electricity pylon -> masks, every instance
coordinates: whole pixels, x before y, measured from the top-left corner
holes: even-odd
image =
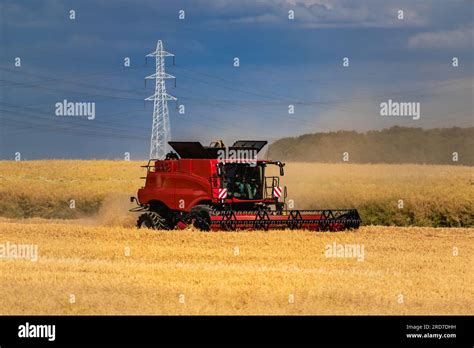
[[[169,112],[167,102],[169,100],[177,100],[176,98],[166,93],[165,79],[171,79],[175,77],[166,73],[165,70],[165,57],[174,55],[163,50],[163,45],[161,40],[159,40],[155,51],[145,56],[148,57],[156,57],[156,73],[145,78],[146,79],[155,79],[155,94],[145,99],[147,101],[154,101],[153,118],[150,151],[150,159],[164,159],[168,149],[168,142],[171,138],[170,129]]]

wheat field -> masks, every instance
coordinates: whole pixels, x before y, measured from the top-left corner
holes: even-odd
[[[141,162],[109,161],[34,161],[20,162],[0,161],[0,230],[0,314],[179,314],[286,314],[290,315],[335,314],[472,314],[474,310],[473,201],[472,168],[460,166],[321,164],[288,163],[282,183],[288,186],[289,196],[296,208],[358,208],[366,225],[355,231],[328,233],[300,231],[242,232],[201,232],[191,229],[180,231],[137,230],[134,226],[137,215],[127,211],[132,206],[127,199],[143,184]],[[38,260],[1,257],[2,245],[36,245],[38,252]],[[335,257],[327,252],[333,247],[357,246],[363,254]],[[75,209],[70,208],[70,199],[75,200]],[[429,227],[446,226],[464,226],[464,228]],[[404,204],[402,210],[397,205],[401,198]]]
[[[16,259],[0,260],[0,314],[202,314],[350,314],[472,314],[474,307],[474,258],[472,254],[472,229],[436,228],[364,227],[357,231],[341,233],[320,233],[299,231],[249,232],[222,232],[206,233],[193,230],[175,231],[138,230],[133,228],[95,226],[88,223],[35,220],[23,222],[4,219],[0,222],[1,242],[38,245],[38,260]],[[364,259],[327,257],[325,249],[334,243],[364,245]]]
[[[296,209],[357,208],[366,224],[408,226],[445,227],[474,227],[474,169],[468,166],[359,164],[288,163],[281,184],[288,187],[288,198]],[[115,161],[95,160],[89,161],[67,160],[45,160],[41,161],[0,161],[0,216],[12,218],[29,218],[33,217],[71,219],[94,215],[106,204],[112,203],[128,206],[128,197],[136,194],[137,189],[143,185],[145,170],[139,167],[146,162],[132,161]],[[274,166],[269,166],[269,174],[277,175]],[[70,209],[71,199],[75,201],[75,209]],[[403,208],[398,208],[401,200]]]

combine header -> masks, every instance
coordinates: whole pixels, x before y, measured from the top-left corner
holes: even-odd
[[[145,186],[138,190],[138,198],[130,197],[139,205],[131,211],[142,212],[136,224],[139,228],[143,227],[168,230],[177,228],[182,229],[191,224],[203,231],[218,230],[262,230],[285,229],[302,229],[320,231],[338,231],[351,228],[358,228],[362,221],[356,209],[330,210],[286,210],[287,189],[280,186],[280,177],[284,175],[284,163],[279,161],[257,160],[257,153],[268,143],[264,141],[237,141],[227,149],[220,140],[208,147],[204,147],[198,142],[168,142],[175,152],[170,152],[164,160],[150,160],[146,166],[147,170]],[[266,168],[271,164],[279,167],[279,176],[266,176]]]

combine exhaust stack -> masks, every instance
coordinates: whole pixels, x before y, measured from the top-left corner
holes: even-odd
[[[264,230],[301,229],[316,231],[339,231],[358,228],[362,222],[356,209],[320,210],[286,210],[287,187],[280,187],[280,177],[284,175],[284,163],[279,161],[257,160],[257,154],[268,143],[264,141],[238,141],[228,148],[224,147],[223,141],[218,141],[205,148],[198,142],[168,142],[176,152],[169,153],[164,160],[150,160],[147,166],[147,174],[145,186],[138,190],[138,199],[132,196],[131,200],[137,202],[139,206],[132,211],[145,211],[138,219],[137,226],[158,229],[182,229],[191,224],[204,231]],[[270,165],[278,166],[280,176],[265,176],[266,168]]]

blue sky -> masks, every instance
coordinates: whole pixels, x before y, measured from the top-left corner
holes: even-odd
[[[142,100],[153,93],[153,80],[144,85],[144,77],[155,72],[152,59],[146,66],[144,56],[155,49],[157,40],[162,40],[166,50],[176,54],[176,65],[167,60],[167,72],[177,77],[176,88],[171,80],[166,87],[186,108],[184,116],[177,113],[174,102],[169,102],[172,140],[198,140],[205,143],[222,138],[228,143],[238,138],[275,140],[281,137],[344,129],[361,131],[398,125],[429,128],[473,125],[473,1],[347,1],[343,0],[207,1],[15,1],[1,0],[0,69],[0,159],[13,159],[15,152],[20,152],[23,159],[50,158],[123,158],[124,152],[130,152],[132,159],[143,159],[148,155],[153,105]],[[379,104],[389,99],[421,103],[421,120],[380,117]],[[56,117],[54,104],[65,99],[73,102],[96,102],[96,119]],[[131,68],[123,68],[124,57],[131,57]],[[350,57],[350,67],[342,67],[342,57]],[[296,106],[294,115],[288,115],[288,104]],[[452,67],[452,57],[459,57],[459,67]],[[240,68],[233,67],[234,56],[240,58]],[[68,19],[71,8],[76,14],[76,20]],[[295,20],[288,20],[289,10],[294,10]],[[185,20],[178,19],[180,9],[185,11]],[[403,10],[404,20],[397,19],[398,10]],[[15,67],[15,57],[21,58],[21,67]]]

